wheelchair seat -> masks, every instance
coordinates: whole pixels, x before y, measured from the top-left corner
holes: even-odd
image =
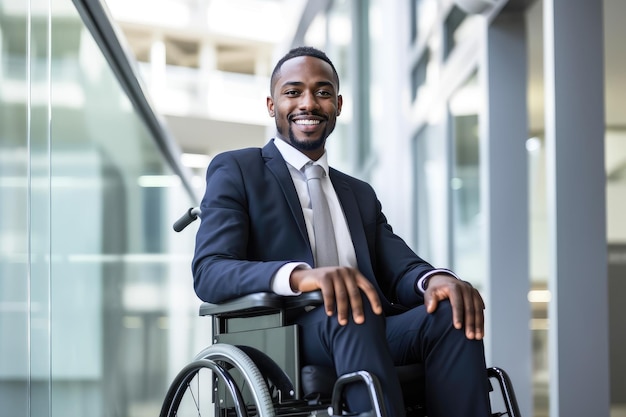
[[[422,364],[417,363],[415,364],[395,366],[398,374],[407,412],[407,416],[413,417],[424,416],[425,411],[424,406],[425,402],[424,393],[424,369]],[[333,398],[334,390],[338,377],[332,368],[328,367],[312,365],[304,365],[301,371],[301,382],[304,399],[310,401],[317,403],[322,403],[326,400],[329,401]]]

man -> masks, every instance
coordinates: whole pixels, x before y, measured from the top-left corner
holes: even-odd
[[[307,363],[334,367],[338,375],[364,369],[376,375],[384,388],[385,404],[391,416],[404,416],[402,395],[394,365],[423,362],[425,370],[427,407],[431,417],[489,416],[489,404],[482,338],[484,330],[483,301],[478,292],[469,284],[456,278],[450,271],[435,269],[415,254],[390,228],[373,190],[368,184],[328,167],[325,143],[334,128],[342,107],[338,75],[332,63],[324,53],[314,48],[303,47],[292,50],[277,63],[271,78],[271,96],[267,98],[267,109],[277,126],[277,137],[261,149],[246,149],[223,153],[214,158],[207,171],[206,192],[201,204],[202,213],[193,266],[195,291],[203,301],[218,302],[253,292],[273,292],[287,296],[317,290],[322,290],[324,305],[297,318],[302,330],[303,360]],[[312,162],[322,167],[327,175],[321,181],[330,212],[335,237],[316,242],[315,220],[317,212],[312,207],[304,171]],[[364,388],[355,384],[345,395],[350,411],[359,412],[369,409],[369,400]],[[330,244],[331,240],[336,240],[336,264],[316,267],[316,255]]]

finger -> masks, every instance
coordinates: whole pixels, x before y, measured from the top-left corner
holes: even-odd
[[[333,316],[335,309],[335,299],[336,301],[334,286],[332,283],[332,280],[326,279],[321,279],[319,282],[319,287],[321,290],[325,309],[327,316]]]
[[[427,312],[431,314],[436,310],[438,306],[438,302],[444,298],[439,298],[436,291],[430,291],[425,294],[425,301]]]
[[[365,320],[363,308],[363,302],[360,289],[355,281],[356,279],[351,274],[349,270],[345,272],[350,276],[345,277],[345,281],[347,292],[349,298],[349,302],[352,313],[353,319],[356,324],[362,324]]]
[[[350,306],[345,282],[341,275],[336,274],[333,278],[334,293],[336,305],[337,313],[337,318],[340,325],[346,325],[348,322],[348,317]]]
[[[454,286],[451,290],[449,294],[449,299],[451,304],[453,317],[453,324],[456,329],[462,329],[465,318],[465,308],[464,297],[461,290],[458,286]]]
[[[476,318],[475,311],[474,288],[464,285],[462,289],[463,296],[464,312],[464,321],[466,337],[469,339],[474,339],[476,335]]]
[[[364,292],[370,303],[372,309],[374,313],[378,315],[382,313],[382,304],[379,297],[378,293],[374,287],[368,279],[363,276],[359,274],[357,277],[357,284],[360,289]]]
[[[485,333],[484,326],[484,302],[478,291],[475,290],[475,295],[474,299],[476,322],[476,339],[480,340],[484,338]]]

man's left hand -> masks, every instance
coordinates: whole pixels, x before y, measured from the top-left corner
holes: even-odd
[[[454,327],[458,329],[465,327],[465,334],[468,339],[472,339],[481,340],[484,336],[484,310],[485,306],[482,298],[479,292],[470,284],[466,282],[455,278],[446,274],[436,274],[429,278],[427,288],[424,294],[424,300],[428,313],[433,313],[437,308],[440,301],[449,299],[452,307],[453,321]]]

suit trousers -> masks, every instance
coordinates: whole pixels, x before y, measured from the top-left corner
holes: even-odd
[[[428,314],[424,306],[419,306],[400,314],[386,317],[374,314],[364,296],[365,322],[359,325],[350,320],[346,326],[339,325],[336,316],[328,317],[323,306],[297,317],[296,321],[301,327],[301,353],[304,364],[332,367],[339,375],[364,369],[377,376],[381,383],[386,408],[390,417],[401,417],[405,415],[404,403],[400,384],[394,366],[422,362],[425,372],[426,406],[429,417],[489,417],[490,413],[488,382],[482,341],[468,340],[463,330],[453,328],[450,301],[441,302],[434,313]],[[363,384],[351,384],[346,391],[346,402],[351,412],[362,412],[371,408],[368,394]]]

